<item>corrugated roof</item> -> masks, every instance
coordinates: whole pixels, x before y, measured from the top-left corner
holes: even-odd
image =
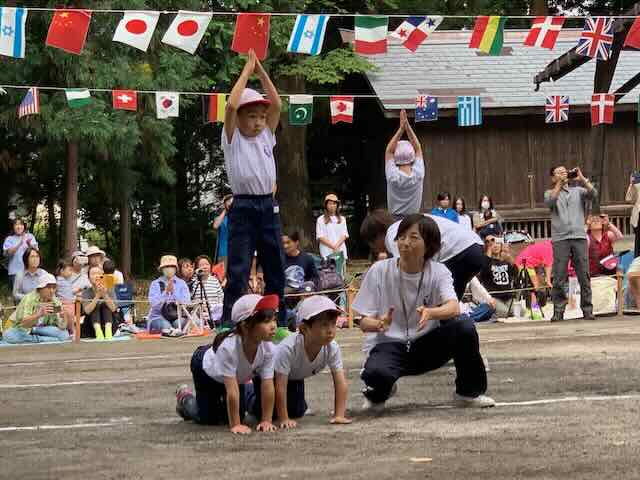
[[[528,30],[506,30],[503,55],[494,57],[482,54],[467,47],[472,31],[447,31],[435,32],[414,54],[391,38],[387,54],[368,57],[380,70],[366,75],[386,110],[414,109],[416,94],[430,94],[438,97],[439,109],[454,109],[457,95],[481,95],[483,108],[539,107],[544,105],[545,97],[549,95],[569,95],[571,105],[589,105],[592,96],[596,61],[592,60],[556,82],[542,83],[537,93],[533,81],[534,75],[563,53],[574,47],[580,35],[581,29],[564,29],[553,51],[534,47],[524,47],[523,42]],[[611,92],[640,71],[640,51],[623,51],[620,56]],[[621,99],[620,103],[634,103],[638,101],[639,86]]]

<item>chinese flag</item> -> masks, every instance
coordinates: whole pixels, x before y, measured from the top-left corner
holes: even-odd
[[[258,59],[262,60],[266,59],[269,40],[270,24],[270,15],[262,13],[240,13],[237,18],[235,30],[231,48],[234,51],[238,53],[247,53],[250,49],[254,50]]]
[[[61,49],[67,52],[79,55],[84,47],[88,31],[91,18],[91,11],[85,10],[56,10],[49,28],[45,45]]]
[[[640,17],[635,19],[635,20],[625,40],[624,47],[629,46],[636,49],[640,49]]]

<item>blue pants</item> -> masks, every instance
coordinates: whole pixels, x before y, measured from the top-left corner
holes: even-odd
[[[290,419],[295,419],[303,417],[307,409],[307,405],[305,398],[304,380],[289,380],[287,386],[287,411]],[[261,397],[261,378],[255,377],[251,385],[245,387],[247,403],[247,411],[251,413],[260,421],[262,416]],[[273,416],[275,419],[275,411]]]
[[[173,328],[178,328],[178,320],[171,322],[163,318],[156,318],[150,322],[149,327],[149,331],[152,333],[160,333],[164,330],[170,330]]]
[[[488,303],[481,303],[476,307],[471,310],[467,315],[475,322],[485,322],[490,320],[495,311]]]
[[[258,261],[263,271],[265,279],[265,294],[277,294],[280,298],[278,325],[286,328],[286,308],[284,302],[285,277],[284,272],[284,256],[281,243],[281,225],[276,203],[272,195],[256,196],[236,195],[232,206],[228,214],[229,224],[227,283],[224,298],[222,322],[225,327],[230,325],[232,305],[246,292],[254,253],[257,250]]]
[[[7,343],[15,344],[28,343],[59,342],[69,340],[70,336],[68,330],[63,330],[55,326],[42,326],[40,327],[33,327],[30,333],[23,329],[19,328],[11,328],[3,333],[2,339]]]
[[[457,374],[456,383],[456,393],[473,398],[485,393],[487,386],[487,376],[479,348],[479,340],[474,321],[464,314],[456,319],[443,321],[441,325],[413,342],[408,353],[406,342],[391,342],[378,344],[371,351],[366,361],[361,377],[365,384],[364,396],[374,403],[379,403],[387,400],[396,381],[401,377],[421,374],[440,368],[453,358]]]

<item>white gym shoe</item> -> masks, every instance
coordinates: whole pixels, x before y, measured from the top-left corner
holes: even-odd
[[[465,408],[485,408],[494,407],[496,402],[492,398],[485,395],[480,395],[476,397],[468,397],[460,395],[456,393],[454,395],[454,402],[458,407]]]
[[[373,413],[381,413],[385,408],[386,401],[375,403],[371,401],[365,397],[364,402],[362,408],[363,411],[367,411]],[[387,400],[391,398],[396,395],[397,391],[397,383],[393,384],[390,394]]]
[[[485,367],[485,371],[487,372],[491,372],[491,369],[488,361],[486,357],[484,356],[482,356],[482,359]]]

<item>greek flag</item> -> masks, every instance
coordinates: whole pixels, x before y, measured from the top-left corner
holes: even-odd
[[[24,8],[18,8],[0,7],[0,55],[18,58],[25,58],[25,25],[28,11]]]
[[[321,51],[324,39],[327,24],[329,17],[328,15],[298,15],[289,41],[287,51],[293,53],[301,53],[313,55],[318,55]]]
[[[458,126],[464,127],[482,125],[482,118],[481,101],[480,96],[461,96],[457,98],[458,112]]]

